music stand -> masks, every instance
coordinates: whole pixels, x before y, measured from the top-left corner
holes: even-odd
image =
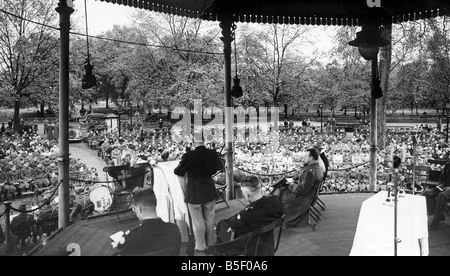
[[[117,181],[121,184],[122,189],[117,191],[115,190],[110,192],[113,198],[113,202],[110,209],[115,209],[120,223],[120,218],[118,214],[118,210],[117,206],[119,203],[119,199],[123,197],[127,197],[125,203],[128,203],[125,210],[129,210],[132,203],[132,197],[133,191],[137,188],[143,188],[146,177],[147,172],[147,168],[151,168],[151,164],[147,162],[140,163],[136,163],[133,167],[127,165],[117,166],[113,166],[105,167],[103,170],[113,177]]]

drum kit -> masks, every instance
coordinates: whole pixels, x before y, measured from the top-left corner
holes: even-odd
[[[85,182],[74,185],[70,192],[71,196],[76,193],[87,197],[94,205],[94,212],[98,214],[103,214],[109,212],[113,206],[114,200],[114,195],[116,188],[115,182],[107,183],[100,183],[92,184],[88,182]],[[117,181],[121,182],[120,177],[124,171],[128,171],[131,167],[121,165],[123,166],[109,166],[102,169],[106,172],[111,176]],[[136,164],[131,168],[136,169],[145,169],[152,166],[152,164],[145,162],[146,163]],[[53,192],[49,189],[44,192],[43,195],[44,199],[48,199],[52,196]],[[58,196],[54,196],[51,202],[54,206],[58,204]],[[138,180],[144,182],[144,176]],[[142,187],[144,183],[136,183]]]
[[[87,197],[94,205],[94,211],[99,214],[102,214],[108,212],[111,206],[113,201],[112,192],[113,186],[101,183],[93,185],[78,186],[71,190],[70,194],[72,195],[76,193],[75,192]],[[44,200],[50,198],[53,192],[48,190],[43,193]],[[55,206],[58,205],[59,199],[56,195],[51,201],[51,205]]]

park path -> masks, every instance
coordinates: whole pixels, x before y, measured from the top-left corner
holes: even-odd
[[[104,160],[97,156],[97,151],[91,150],[86,143],[80,142],[78,143],[70,143],[69,146],[70,157],[76,159],[80,159],[82,163],[87,164],[85,165],[89,168],[95,167],[97,170],[100,181],[107,181],[105,172],[103,172],[103,168],[107,165]]]

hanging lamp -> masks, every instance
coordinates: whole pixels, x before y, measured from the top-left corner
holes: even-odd
[[[243,96],[243,90],[241,86],[240,85],[240,80],[238,76],[238,69],[237,58],[236,37],[234,40],[235,48],[234,46],[235,54],[235,68],[236,72],[235,76],[233,80],[233,86],[231,90],[231,96],[235,98],[238,98]]]
[[[86,0],[85,1],[85,13],[86,25],[87,45],[87,54],[86,65],[84,66],[85,70],[85,75],[83,75],[82,82],[82,89],[89,89],[96,86],[96,78],[94,74],[93,76],[93,70],[94,66],[90,63],[89,42],[88,27],[87,13],[87,9]]]

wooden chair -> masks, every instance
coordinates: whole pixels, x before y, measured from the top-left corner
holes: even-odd
[[[273,254],[272,255],[276,252],[279,246],[282,231],[282,227],[284,220],[284,214],[282,217],[275,221],[267,225],[263,226],[248,233],[244,235],[234,238],[234,231],[232,234],[230,241],[214,245],[207,248],[204,253],[207,255],[222,256],[257,256],[258,250],[261,240],[261,235],[271,232],[273,232],[276,228],[280,228],[277,236]],[[254,242],[255,242],[254,251],[250,252]]]

